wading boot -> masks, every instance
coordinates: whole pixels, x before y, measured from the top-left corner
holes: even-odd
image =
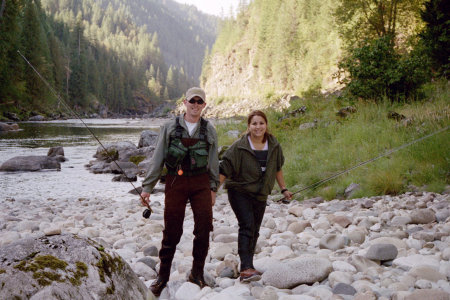
[[[250,269],[246,269],[240,272],[240,281],[243,282],[259,281],[261,278],[261,273],[255,269],[249,268]]]
[[[207,286],[208,286],[204,280],[204,279],[203,275],[199,276],[194,276],[191,272],[188,278],[188,281],[197,285],[202,289]]]
[[[158,276],[156,280],[152,283],[150,287],[150,291],[157,297],[159,297],[162,291],[165,287],[168,281],[168,280]]]

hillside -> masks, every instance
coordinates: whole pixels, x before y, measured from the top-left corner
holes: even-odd
[[[206,49],[211,46],[215,38],[216,18],[203,14],[192,6],[181,5],[172,1],[103,1],[83,0],[71,1],[49,0],[14,0],[3,3],[0,22],[0,112],[11,112],[26,120],[30,114],[43,114],[54,118],[68,113],[59,109],[56,97],[19,54],[18,50],[61,97],[73,108],[82,113],[108,112],[126,114],[139,114],[151,112],[161,101],[180,97],[188,87],[198,84],[201,65]]]
[[[384,96],[394,101],[420,98],[418,88],[433,77],[448,74],[449,38],[446,27],[449,17],[447,4],[440,0],[419,0],[402,2],[386,0],[378,1],[362,1],[341,0],[337,1],[301,0],[255,0],[249,2],[243,1],[236,16],[222,21],[219,26],[219,34],[211,51],[204,61],[201,82],[213,101],[215,109],[211,111],[211,115],[220,116],[224,111],[226,116],[238,110],[244,115],[250,108],[266,108],[271,106],[286,107],[283,101],[290,95],[302,96],[317,92],[329,94],[348,86],[349,97],[380,101]]]
[[[205,62],[201,80],[207,91],[214,97],[251,97],[274,94],[294,93],[312,89],[333,89],[338,85],[333,75],[337,70],[337,66],[341,53],[341,42],[333,16],[333,12],[336,5],[334,1],[284,1],[254,0],[246,7],[242,7],[236,18],[222,22],[220,33],[209,57]]]

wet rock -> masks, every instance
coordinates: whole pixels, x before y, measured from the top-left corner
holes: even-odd
[[[44,121],[47,119],[44,116],[40,115],[36,115],[31,117],[30,116],[29,121]]]
[[[158,133],[154,131],[149,130],[145,130],[141,132],[141,135],[138,144],[138,148],[146,147],[151,146],[155,146],[158,138]]]
[[[10,159],[3,163],[0,167],[0,171],[6,171],[10,172],[19,171],[39,171],[45,169],[52,169],[61,170],[61,165],[54,157],[42,156],[18,156]]]
[[[4,132],[20,130],[19,129],[18,123],[17,125],[16,123],[10,124],[0,122],[0,132]]]

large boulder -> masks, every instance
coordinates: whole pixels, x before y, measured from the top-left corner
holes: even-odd
[[[123,142],[119,142],[105,145],[105,149],[101,146],[98,147],[96,153],[94,157],[100,160],[105,160],[109,162],[115,160],[126,161],[129,157],[133,155],[137,149],[136,145],[129,141],[125,141]]]
[[[60,169],[61,165],[55,157],[43,156],[18,156],[10,159],[3,163],[0,167],[0,171],[38,171],[44,169]]]
[[[18,124],[14,123],[13,124],[1,123],[0,121],[0,132],[14,131],[19,130],[19,128]]]
[[[30,116],[29,121],[44,121],[46,120],[44,116],[40,115],[36,115],[31,117]]]
[[[144,284],[121,257],[114,252],[89,239],[70,234],[45,236],[18,240],[0,248],[0,294],[0,299],[31,299],[35,300],[56,299],[147,299],[148,291]]]
[[[150,130],[143,130],[141,134],[140,139],[138,143],[138,148],[146,147],[151,146],[155,146],[158,138],[158,133],[155,132]]]

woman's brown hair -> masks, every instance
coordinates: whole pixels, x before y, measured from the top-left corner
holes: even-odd
[[[258,116],[263,118],[266,124],[266,130],[264,134],[263,142],[266,142],[268,138],[271,134],[269,133],[268,126],[268,122],[267,117],[263,111],[259,110],[255,110],[249,113],[251,114],[248,115],[247,124],[249,128],[251,121],[254,116]],[[248,128],[247,129],[247,134],[248,132]]]

